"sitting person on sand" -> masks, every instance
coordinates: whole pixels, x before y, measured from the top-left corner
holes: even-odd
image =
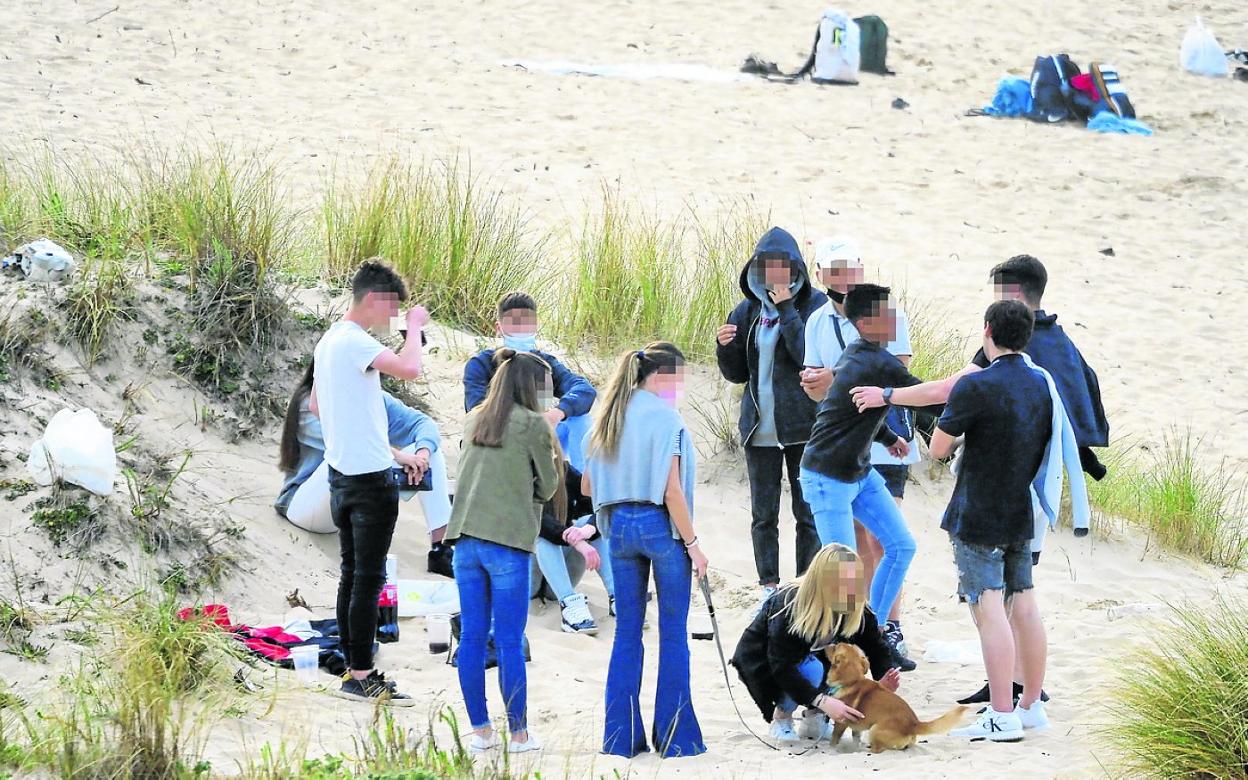
[[[586,378],[573,372],[551,354],[536,349],[536,337],[538,326],[537,303],[531,296],[522,292],[512,292],[502,297],[498,304],[495,328],[506,348],[535,354],[550,366],[553,379],[553,403],[541,413],[553,424],[568,461],[578,470],[584,471],[583,443],[590,426],[589,413],[596,398],[596,391]],[[471,358],[465,366],[463,376],[465,413],[470,411],[484,401],[495,367],[492,359],[495,349],[486,349]]]
[[[858,554],[845,545],[831,544],[821,548],[803,576],[778,590],[765,602],[741,636],[731,662],[766,721],[771,722],[771,736],[780,742],[795,743],[799,738],[792,718],[799,703],[806,708],[800,730],[801,738],[830,739],[834,722],[855,722],[863,715],[834,697],[824,686],[830,664],[823,650],[844,641],[855,645],[865,652],[874,678],[890,691],[897,691],[901,675],[892,665],[892,655],[883,638],[874,614],[865,604],[864,570]]]
[[[561,605],[561,627],[564,632],[595,635],[598,627],[589,610],[586,597],[574,590],[564,551],[570,546],[585,559],[587,570],[598,571],[608,595],[610,615],[614,615],[615,590],[609,560],[609,544],[607,538],[597,530],[594,520],[592,500],[581,493],[582,473],[565,461],[565,475],[566,501],[562,503],[554,499],[544,505],[539,536],[536,542],[535,555],[541,574]]]
[[[279,467],[287,474],[274,506],[275,510],[297,527],[313,533],[332,533],[336,531],[331,516],[327,465],[324,458],[325,447],[320,419],[310,411],[310,401],[315,365],[313,360],[308,366],[288,405],[281,441]],[[417,492],[430,534],[431,548],[428,557],[428,572],[451,577],[451,548],[441,543],[451,514],[447,469],[436,424],[425,414],[404,404],[383,390],[382,394],[388,423],[388,437],[394,460],[409,471],[413,481],[418,483],[428,471],[432,490]]]

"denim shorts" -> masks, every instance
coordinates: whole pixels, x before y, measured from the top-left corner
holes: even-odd
[[[893,464],[879,464],[872,467],[884,478],[886,487],[890,495],[898,499],[903,499],[910,470],[909,465]]]
[[[951,536],[959,582],[958,589],[961,599],[972,604],[977,603],[982,593],[987,590],[1004,590],[1006,601],[1016,594],[1033,588],[1032,571],[1032,557],[1029,540],[998,547],[970,544]]]

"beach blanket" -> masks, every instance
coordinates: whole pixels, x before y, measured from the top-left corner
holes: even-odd
[[[501,62],[503,66],[548,73],[555,75],[575,75],[617,78],[632,80],[670,79],[686,81],[714,83],[727,83],[750,80],[748,75],[736,72],[719,70],[703,65],[671,63],[592,64],[563,61],[511,61]]]

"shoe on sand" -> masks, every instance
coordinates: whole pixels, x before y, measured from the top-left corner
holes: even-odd
[[[798,733],[801,738],[806,739],[820,739],[824,737],[825,731],[829,721],[826,715],[816,709],[802,718],[798,726]],[[830,731],[826,732],[830,735]]]
[[[1028,729],[1043,730],[1048,728],[1050,724],[1042,701],[1038,700],[1032,703],[1031,708],[1025,708],[1020,706],[1016,706],[1015,711],[1024,729]]]
[[[770,736],[780,743],[795,743],[799,741],[799,736],[795,731],[792,719],[785,720],[777,719],[771,724]]]
[[[415,705],[415,701],[407,694],[399,693],[394,682],[385,679],[384,674],[374,670],[367,678],[359,679],[349,676],[343,681],[339,690],[335,692],[336,696],[346,699],[402,707]]]
[[[949,736],[967,738],[972,741],[1017,742],[1023,739],[1023,726],[1019,717],[1016,713],[998,713],[988,706],[975,722],[968,726],[950,731]]]
[[[535,736],[530,732],[526,741],[522,742],[509,741],[507,744],[507,752],[510,754],[516,754],[540,750],[542,746]]]
[[[986,703],[990,702],[989,684],[985,682],[984,686],[976,692],[964,698],[958,700],[957,703],[962,704],[969,704]],[[1015,681],[1012,693],[1015,705],[1023,692],[1023,686]],[[1047,702],[1051,699],[1048,694],[1042,689],[1040,699],[1043,702]]]
[[[597,634],[598,627],[589,610],[586,598],[583,594],[574,593],[563,600],[561,615],[561,628],[563,632],[593,635]]]
[[[499,747],[501,743],[497,731],[491,731],[488,737],[483,737],[475,733],[472,734],[469,740],[468,747],[470,754],[477,755]]]

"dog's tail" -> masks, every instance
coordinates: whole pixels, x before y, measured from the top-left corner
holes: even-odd
[[[916,731],[916,735],[933,735],[944,734],[962,724],[970,707],[966,706],[958,706],[941,716],[931,721],[920,722]]]

